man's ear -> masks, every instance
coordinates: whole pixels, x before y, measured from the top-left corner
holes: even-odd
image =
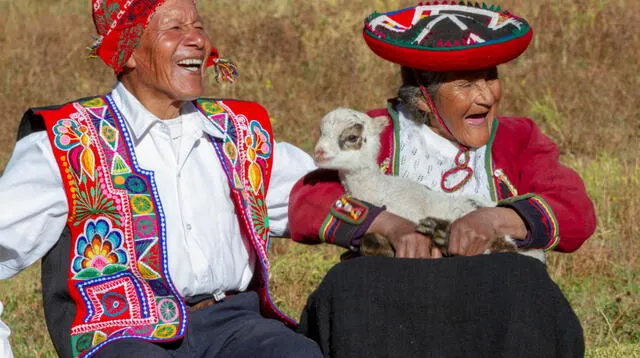
[[[136,62],[134,53],[132,53],[127,60],[123,66],[125,70],[129,70],[129,71],[136,68]]]

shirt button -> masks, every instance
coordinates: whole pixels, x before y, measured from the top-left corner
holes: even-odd
[[[189,232],[192,228],[192,225],[191,224],[187,224],[186,227],[186,228]]]

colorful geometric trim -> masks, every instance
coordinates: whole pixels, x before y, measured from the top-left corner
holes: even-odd
[[[560,238],[559,226],[551,208],[543,198],[533,193],[529,193],[522,195],[508,198],[498,202],[498,206],[511,208],[517,212],[526,223],[529,233],[529,241],[524,243],[526,248],[541,248],[547,251],[551,250],[556,247],[559,242]]]
[[[492,125],[491,133],[489,138],[487,144],[485,159],[485,167],[489,184],[490,191],[491,197],[493,201],[498,201],[503,199],[500,195],[497,190],[497,186],[495,180],[498,180],[493,175],[494,171],[493,154],[492,155],[493,146],[496,135],[499,125],[499,120],[496,118],[494,118]]]
[[[244,214],[242,218],[245,222],[249,232],[255,241],[256,248],[266,267],[269,268],[266,249],[269,239],[269,222],[266,204],[266,192],[270,170],[273,141],[268,131],[256,120],[249,120],[244,114],[236,115],[223,101],[201,99],[196,102],[196,107],[213,123],[224,132],[224,137],[222,141],[212,138],[213,143],[231,187],[235,188],[236,205],[241,209]]]
[[[325,220],[319,230],[319,237],[322,242],[332,243],[345,248],[349,248],[353,239],[354,239],[361,230],[361,226],[365,224],[351,224],[342,220],[330,213]]]
[[[499,7],[452,1],[448,4],[428,3],[382,14],[375,12],[366,19],[363,34],[366,42],[374,53],[387,60],[407,67],[439,72],[457,70],[472,70],[493,67],[516,58],[528,47],[533,35],[531,28],[526,21],[506,11],[502,11]]]
[[[318,236],[321,241],[332,243],[347,248],[351,246],[353,240],[358,238],[365,234],[374,220],[381,212],[385,210],[385,207],[378,207],[369,203],[353,199],[350,195],[346,194],[336,200],[330,209],[329,213],[320,227],[318,232]]]
[[[344,195],[337,200],[336,200],[330,209],[331,214],[344,222],[354,225],[359,225],[365,220],[368,213],[368,207],[363,203],[353,198],[349,195]]]
[[[183,336],[186,329],[187,317],[186,307],[180,295],[171,280],[169,274],[169,267],[167,249],[166,219],[155,180],[155,172],[140,168],[134,149],[134,145],[124,119],[115,105],[111,96],[107,94],[105,98],[109,104],[109,108],[117,120],[117,125],[123,136],[126,149],[134,169],[138,176],[130,176],[121,185],[132,193],[131,197],[134,201],[138,198],[142,198],[141,194],[140,179],[146,179],[147,187],[145,191],[152,201],[155,208],[156,217],[155,221],[159,224],[159,232],[151,230],[151,233],[159,236],[150,238],[148,233],[139,227],[135,227],[138,237],[136,249],[140,263],[155,264],[158,260],[161,264],[162,277],[171,292],[166,291],[166,286],[162,287],[158,277],[154,277],[147,273],[140,272],[150,283],[152,289],[157,296],[167,296],[176,301],[179,310],[180,324],[175,336],[179,337]],[[147,211],[144,205],[137,207],[133,205],[134,214],[140,219],[153,220],[151,212]],[[158,254],[153,250],[159,240],[161,250]],[[154,337],[163,340],[171,337]],[[157,298],[158,302],[166,299]]]
[[[118,321],[101,322],[102,316],[113,317],[117,317],[125,313],[131,308],[128,317],[120,322],[120,325],[129,325],[133,322],[137,321],[135,325],[141,325],[148,324],[148,318],[151,317],[149,304],[144,300],[138,301],[138,298],[144,296],[144,289],[139,281],[134,277],[132,273],[124,271],[112,276],[109,276],[92,281],[86,281],[82,282],[77,285],[85,301],[90,301],[93,303],[87,307],[87,314],[83,321],[86,323],[91,323],[98,322],[97,326],[93,325],[86,328],[78,327],[74,327],[74,332],[81,333],[86,333],[96,329],[107,329]],[[134,302],[136,303],[129,308],[129,302]],[[121,294],[116,291],[123,291]]]
[[[544,250],[547,251],[551,250],[556,247],[559,242],[560,238],[559,233],[559,226],[556,218],[550,206],[540,196],[534,196],[529,199],[529,202],[533,203],[538,209],[545,217],[548,224],[548,235],[550,239],[544,247]]]
[[[374,110],[367,112],[368,116],[375,117],[384,116],[388,118],[389,124],[385,127],[380,135],[380,140],[381,146],[377,160],[381,173],[388,175],[397,175],[399,172],[399,129],[397,113],[393,107],[395,104],[390,101],[387,105],[387,107]]]
[[[263,311],[267,316],[279,318],[291,327],[296,327],[296,322],[278,309],[270,297],[268,280],[270,268],[267,256],[269,244],[269,220],[266,204],[266,198],[271,172],[273,148],[273,140],[268,115],[259,105],[250,102],[230,101],[222,101],[210,99],[199,99],[193,103],[200,112],[224,134],[222,139],[211,137],[213,145],[229,182],[233,201],[238,211],[241,224],[249,235],[259,259],[260,269],[255,270],[257,284],[254,288],[260,296],[263,304]],[[250,109],[261,108],[259,114]],[[249,119],[253,114],[257,117]]]
[[[393,146],[391,168],[392,168],[391,175],[395,176],[399,175],[400,169],[399,167],[400,163],[400,137],[399,133],[400,129],[398,114],[391,102],[387,103],[387,110],[390,115],[392,119],[393,127]]]
[[[339,220],[334,216],[330,212],[325,219],[319,230],[318,238],[323,242],[331,243],[335,243],[335,235],[336,229],[340,224]]]

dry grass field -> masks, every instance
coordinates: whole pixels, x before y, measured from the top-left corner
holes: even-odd
[[[597,232],[576,254],[551,254],[549,271],[570,301],[583,323],[589,357],[640,357],[640,183],[640,20],[640,2],[636,0],[539,0],[504,0],[501,4],[528,19],[536,32],[532,46],[517,60],[500,68],[504,87],[501,113],[533,117],[560,146],[564,162],[580,172],[596,205],[599,220]],[[399,69],[370,53],[361,37],[362,20],[373,10],[386,11],[414,4],[406,0],[334,0],[314,1],[200,0],[200,7],[213,41],[223,55],[232,57],[240,67],[241,81],[233,86],[216,84],[211,75],[207,83],[207,95],[260,101],[270,111],[277,138],[310,150],[317,135],[317,122],[322,115],[335,107],[346,106],[361,110],[382,106],[399,86]],[[113,74],[98,60],[85,60],[86,48],[93,34],[89,0],[0,0],[0,157],[0,174],[13,150],[16,129],[23,112],[30,106],[50,105],[108,91],[114,83]],[[277,301],[286,312],[297,318],[306,298],[329,267],[336,263],[339,250],[332,247],[310,247],[294,244],[284,239],[275,239],[271,250],[273,265],[272,283]],[[0,282],[0,300],[7,306],[3,319],[12,327],[12,346],[17,357],[55,357],[43,320],[38,264],[12,279]],[[2,203],[1,210],[9,210],[11,203]]]

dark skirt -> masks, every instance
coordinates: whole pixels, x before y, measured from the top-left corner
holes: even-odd
[[[581,325],[570,305],[556,284],[551,280],[544,265],[534,259],[516,254],[493,254],[473,257],[458,257],[433,260],[399,259],[376,257],[357,258],[338,264],[328,272],[318,288],[310,297],[301,317],[300,332],[317,341],[326,356],[338,358],[372,357],[584,357],[584,341]]]

